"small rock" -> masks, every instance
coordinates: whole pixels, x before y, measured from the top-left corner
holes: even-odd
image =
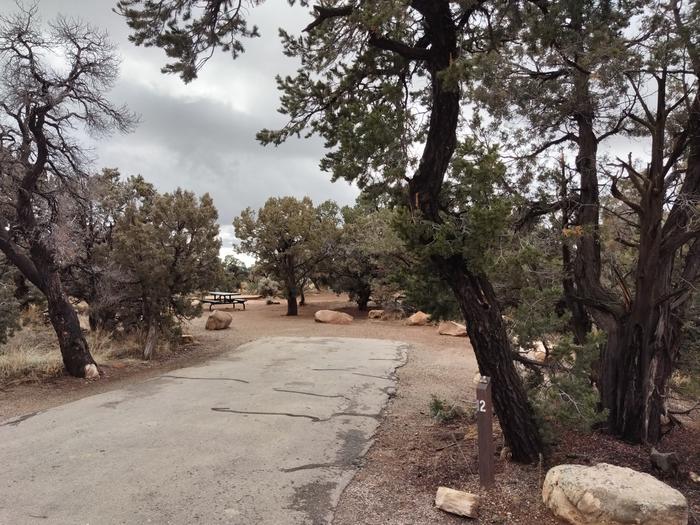
[[[700,484],[700,475],[699,475],[693,471],[689,471],[688,474],[689,479],[693,482],[696,483]]]
[[[206,323],[205,328],[207,330],[220,330],[228,328],[234,318],[229,314],[225,312],[219,311],[214,311],[209,317]]]
[[[572,465],[559,465],[549,470],[545,478],[542,493],[544,503],[555,515],[573,525],[594,524],[618,525],[636,523],[648,525],[688,525],[688,508],[686,499],[681,493],[650,475],[628,468],[600,463],[594,466]]]
[[[510,447],[506,446],[504,446],[501,450],[499,456],[501,461],[510,461],[512,458],[512,453]]]
[[[657,451],[653,446],[650,453],[650,460],[653,467],[665,474],[670,474],[677,475],[680,467],[680,460],[675,452],[662,453],[662,452]]]
[[[373,309],[375,310],[370,310],[368,313],[368,318],[371,319],[382,319],[385,313],[386,312],[382,309]]]
[[[323,323],[331,324],[346,325],[351,324],[354,318],[350,315],[345,313],[331,310],[320,310],[315,313],[314,318],[316,322]]]
[[[480,383],[482,377],[480,373],[476,373],[472,381],[475,385]]]
[[[180,340],[182,344],[193,344],[194,342],[194,336],[190,334],[183,334],[180,336]]]
[[[458,337],[466,337],[467,333],[466,326],[455,322],[449,321],[441,322],[438,327],[438,334],[443,335]]]
[[[430,315],[427,314],[421,311],[419,311],[409,317],[406,322],[408,326],[423,326],[427,325],[430,320]]]
[[[87,379],[99,379],[100,376],[99,371],[96,365],[94,364],[89,364],[85,366],[84,371],[84,377]]]
[[[479,500],[479,496],[445,487],[439,487],[436,494],[435,501],[435,505],[440,509],[447,512],[471,518],[476,518],[478,514]]]

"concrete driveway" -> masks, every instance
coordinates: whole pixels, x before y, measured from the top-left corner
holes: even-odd
[[[369,445],[396,379],[393,371],[406,361],[406,345],[382,340],[327,338],[269,338],[249,343],[203,366],[176,370],[160,377],[35,414],[0,423],[0,524],[204,524],[320,524],[332,521],[333,508]]]

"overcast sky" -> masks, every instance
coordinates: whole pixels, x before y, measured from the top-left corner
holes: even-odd
[[[331,183],[329,175],[319,170],[318,162],[324,153],[319,139],[293,140],[279,147],[258,145],[254,135],[259,129],[279,127],[285,120],[276,112],[279,104],[274,75],[293,73],[297,62],[283,55],[278,35],[279,26],[296,33],[307,24],[310,16],[305,8],[290,8],[285,1],[269,1],[250,12],[249,20],[260,28],[262,37],[245,42],[246,52],[235,61],[228,54],[218,53],[207,64],[198,79],[185,86],[177,76],[160,74],[160,69],[167,59],[162,50],[137,47],[128,42],[128,28],[122,18],[111,11],[117,0],[39,0],[39,11],[43,20],[48,21],[59,13],[80,18],[109,32],[122,57],[121,76],[110,97],[114,102],[125,103],[140,116],[141,122],[136,131],[128,135],[110,137],[94,144],[95,168],[116,167],[125,175],[139,174],[165,192],[180,187],[202,194],[206,192],[211,194],[219,211],[224,253],[232,253],[233,231],[231,220],[247,206],[258,208],[271,196],[310,196],[316,203],[330,198],[342,205],[354,202],[358,190],[344,182]],[[7,13],[16,9],[14,0],[0,0],[0,11]]]

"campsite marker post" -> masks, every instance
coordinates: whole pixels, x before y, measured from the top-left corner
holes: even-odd
[[[491,382],[490,377],[482,376],[476,388],[477,402],[478,453],[479,475],[481,485],[485,488],[490,488],[494,483],[494,454],[493,431],[493,412],[491,390]]]

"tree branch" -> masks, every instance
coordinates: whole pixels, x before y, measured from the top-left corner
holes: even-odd
[[[404,58],[410,60],[427,60],[430,56],[430,51],[424,48],[414,47],[408,45],[402,42],[391,39],[387,37],[381,36],[374,32],[369,32],[369,44],[379,49],[395,52]]]
[[[304,28],[303,32],[310,32],[317,27],[324,23],[326,20],[350,15],[353,11],[353,6],[329,7],[317,5],[313,7],[317,15],[315,19],[308,25]]]

